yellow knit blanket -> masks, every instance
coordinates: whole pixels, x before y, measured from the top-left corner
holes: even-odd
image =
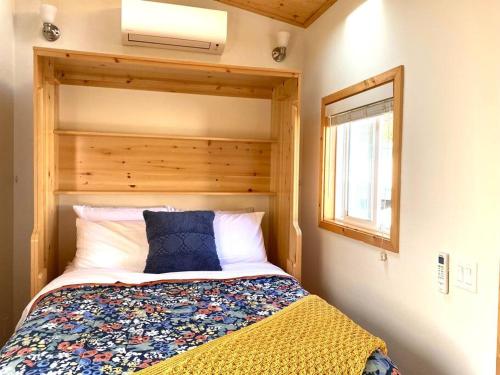
[[[335,308],[317,296],[311,295],[301,299],[266,319],[161,362],[156,365],[138,372],[141,375],[189,374],[195,375],[218,374],[244,375],[267,374],[277,375],[302,374],[320,374],[361,375],[371,353],[380,348],[387,355],[386,344],[379,338],[375,337],[360,327]]]

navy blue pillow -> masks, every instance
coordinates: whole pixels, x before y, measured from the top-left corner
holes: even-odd
[[[215,214],[211,211],[163,212],[144,211],[143,215],[146,223],[146,229],[149,246],[149,252],[144,273],[151,273],[155,274],[171,272],[192,271],[222,271],[216,249],[213,225]]]

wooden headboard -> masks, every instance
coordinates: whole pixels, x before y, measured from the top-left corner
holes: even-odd
[[[31,247],[31,294],[35,294],[45,285],[63,271],[64,265],[59,262],[58,234],[67,223],[58,223],[59,199],[65,195],[148,195],[259,196],[268,196],[270,201],[267,252],[271,261],[299,279],[301,275],[301,233],[298,224],[298,182],[300,119],[299,90],[300,72],[200,63],[39,48],[34,48],[34,155],[35,213]],[[180,134],[158,134],[126,133],[65,130],[59,128],[59,85],[71,85],[195,94],[267,99],[271,104],[271,137],[263,139],[184,136]]]

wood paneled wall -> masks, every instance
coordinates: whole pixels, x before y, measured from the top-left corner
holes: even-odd
[[[132,192],[199,193],[270,193],[270,172],[271,142],[255,140],[219,139],[158,136],[148,136],[129,134],[109,134],[57,131],[58,145],[58,177],[57,192]]]

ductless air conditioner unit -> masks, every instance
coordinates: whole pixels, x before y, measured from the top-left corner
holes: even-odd
[[[225,46],[227,34],[227,12],[223,11],[192,7],[145,0],[122,0],[122,36],[123,44],[201,52],[216,54],[222,54]]]

